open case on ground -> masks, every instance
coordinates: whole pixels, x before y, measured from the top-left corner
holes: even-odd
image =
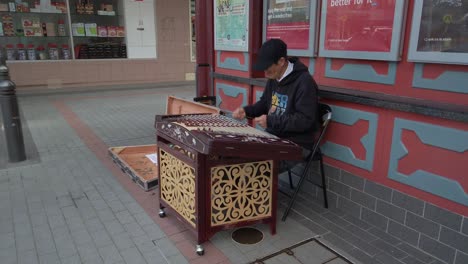
[[[157,152],[157,147],[156,143],[151,145],[130,146],[114,147],[109,148],[109,154],[117,165],[118,164],[122,171],[128,175],[132,181],[136,182],[140,187],[147,191],[156,187],[158,182],[158,175],[157,156],[155,156]],[[157,157],[155,161],[153,157]]]
[[[157,160],[158,147],[154,144],[149,145],[125,146],[109,147],[109,155],[113,160],[121,169],[125,173],[129,176],[131,180],[138,184],[143,190],[148,191],[157,187],[159,175]],[[179,98],[172,96],[167,97],[166,110],[166,114],[183,114],[206,113],[212,113],[221,114],[221,109],[208,105]]]

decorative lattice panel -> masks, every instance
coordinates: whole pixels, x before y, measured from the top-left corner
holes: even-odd
[[[271,216],[272,209],[273,161],[256,162],[214,167],[211,170],[211,226],[216,226],[236,223],[242,221],[250,221],[265,218]]]
[[[160,183],[161,199],[169,205],[180,215],[185,219],[194,227],[196,226],[195,181],[195,171],[194,169],[172,155],[160,148]]]

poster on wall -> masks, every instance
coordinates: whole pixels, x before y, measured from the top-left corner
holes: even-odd
[[[215,43],[215,50],[241,51],[246,52],[248,51],[248,42],[249,0],[214,0],[214,15],[215,37],[214,35]]]
[[[400,59],[400,42],[407,5],[406,0],[322,0],[320,51],[320,56],[326,57],[363,59],[396,61]]]
[[[316,29],[311,32],[311,28],[315,29],[316,22],[317,2],[309,0],[264,0],[264,34],[263,39],[266,40],[273,38],[278,38],[283,40],[288,46],[289,53],[292,55],[312,56],[314,54],[315,42],[315,35]]]
[[[409,56],[408,60],[419,62],[461,64],[468,65],[468,1],[464,0],[427,0],[425,1],[419,1],[415,3],[410,42]]]

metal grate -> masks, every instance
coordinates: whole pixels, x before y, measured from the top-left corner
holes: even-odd
[[[305,264],[310,263],[312,257],[314,259],[313,263],[332,264],[354,264],[353,262],[319,240],[320,236],[316,236],[305,240],[286,248],[249,263],[250,264],[254,264],[283,263],[301,263]]]

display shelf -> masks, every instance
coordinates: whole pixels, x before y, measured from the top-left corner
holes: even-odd
[[[30,63],[58,63],[66,61],[73,61],[70,59],[66,59],[68,60],[63,59],[55,60],[45,59],[47,60],[7,60],[6,62],[9,64],[13,64]]]
[[[82,14],[74,13],[70,13],[71,16],[75,16],[88,17],[107,17],[112,18],[121,17],[122,15],[117,14],[111,15],[107,15],[91,14]]]
[[[69,28],[69,15],[68,10],[64,11],[67,5],[65,1],[58,2],[46,9],[39,4],[32,1],[24,0],[7,3],[10,9],[10,4],[14,4],[17,9],[21,6],[21,9],[30,12],[14,12],[0,11],[0,20],[3,31],[3,36],[0,36],[0,51],[10,64],[12,62],[53,61],[60,61],[72,59],[71,46],[71,38]],[[0,3],[6,5],[5,0],[1,0]]]
[[[17,15],[27,15],[31,14],[36,15],[65,15],[66,17],[67,13],[63,13],[49,12],[14,12],[4,11],[0,11],[0,15],[6,14]]]
[[[123,0],[95,0],[91,1],[81,0],[69,0],[71,28],[75,59],[103,59],[126,58],[126,40],[125,33],[123,11]],[[123,48],[120,47],[124,44]]]
[[[126,37],[122,36],[121,37],[115,36],[111,37],[111,36],[104,37],[98,36],[72,36],[75,38],[80,38],[78,39],[82,38],[84,39],[88,38],[103,39],[110,38],[123,39]]]
[[[0,36],[0,40],[2,38],[23,38],[28,39],[35,40],[43,38],[70,38],[70,36],[68,35],[66,36]]]
[[[75,45],[75,51],[76,59],[121,59],[127,57],[126,44],[119,42],[112,42],[104,41],[106,42],[87,43],[79,44]]]

